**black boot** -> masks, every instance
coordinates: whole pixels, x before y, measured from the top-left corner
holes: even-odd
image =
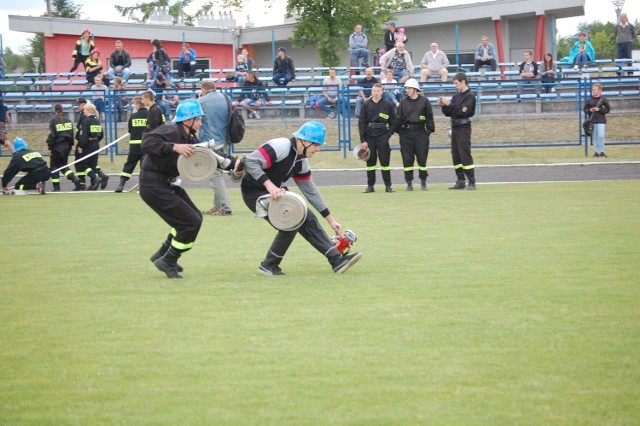
[[[53,192],[60,192],[60,183],[56,182],[57,183],[53,183]]]
[[[367,188],[362,192],[365,193],[373,193],[375,191],[373,186],[367,186]]]
[[[86,179],[84,175],[83,176],[77,177],[77,181],[78,182],[74,181],[75,186],[74,191],[84,191],[86,188],[86,182],[85,184]]]
[[[116,193],[119,193],[123,192],[124,187],[126,182],[127,182],[127,179],[121,177],[120,182],[118,186],[115,190]]]
[[[413,191],[413,189],[412,182],[410,181],[407,182],[406,191]]]
[[[160,258],[166,253],[170,246],[171,240],[171,238],[168,238],[156,252],[150,257],[150,261],[153,262]],[[176,265],[178,272],[182,272],[183,271],[183,267],[178,263]]]
[[[182,254],[172,247],[170,247],[163,256],[153,262],[158,269],[166,274],[168,278],[184,278],[178,273],[177,266],[177,260]]]
[[[426,181],[426,179],[421,181],[421,190],[423,191],[427,191],[428,189]]]
[[[46,195],[45,184],[47,183],[44,181],[40,181],[38,185],[38,190],[40,195]]]
[[[465,189],[466,185],[466,181],[464,179],[462,180],[457,180],[454,186],[448,188],[448,189],[455,190],[460,190]]]
[[[107,187],[109,176],[104,173],[100,168],[99,170],[98,168],[97,173],[100,178],[100,189],[103,190]]]
[[[93,191],[97,190],[100,184],[101,179],[100,178],[100,177],[94,174],[93,176],[90,176],[91,181],[91,185],[89,186],[88,190]]]

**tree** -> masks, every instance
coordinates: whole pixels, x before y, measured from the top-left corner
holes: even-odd
[[[53,0],[51,6],[51,16],[78,19],[81,17],[80,6],[76,5],[70,0]],[[44,36],[42,33],[38,33],[33,38],[29,39],[30,45],[30,49],[24,54],[29,58],[38,57],[42,59],[39,67],[42,70],[46,69],[46,59],[44,51]],[[35,72],[35,67],[30,59],[28,59],[26,67],[26,71],[31,72]],[[46,12],[41,16],[47,16]]]
[[[348,46],[348,37],[357,23],[362,24],[370,38],[381,36],[383,23],[391,18],[394,11],[422,8],[434,0],[288,0],[287,9],[287,17],[298,17],[292,40],[293,45],[300,48],[313,47],[319,52],[322,66],[334,66],[340,63],[339,52]],[[181,20],[188,25],[192,25],[194,18],[204,12],[208,12],[217,4],[222,7],[240,11],[244,5],[243,0],[220,0],[207,2],[193,14],[188,14],[184,10],[193,0],[179,0],[170,5],[170,0],[155,0],[129,7],[115,6],[122,16],[138,22],[145,22],[157,7],[168,7],[168,12],[175,23]],[[275,0],[264,0],[269,5]]]
[[[615,41],[615,24],[610,22],[602,23],[598,21],[591,22],[593,23],[582,22],[578,25],[575,36],[559,38],[556,45],[559,59],[568,56],[571,49],[577,40],[577,33],[583,31],[589,34],[589,39],[593,46],[596,53],[596,59],[615,59],[617,54],[617,49]],[[636,39],[634,42],[634,48],[638,48],[640,42]],[[638,28],[637,20],[633,27]]]

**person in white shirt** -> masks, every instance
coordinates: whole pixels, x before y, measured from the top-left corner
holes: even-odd
[[[447,68],[450,64],[449,60],[444,52],[438,49],[438,44],[434,42],[435,43],[431,43],[431,50],[425,54],[421,62],[421,81],[426,82],[431,74],[438,74],[441,78],[441,82],[447,82],[448,72]]]

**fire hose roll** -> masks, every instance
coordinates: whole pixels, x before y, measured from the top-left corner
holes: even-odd
[[[193,155],[186,157],[180,155],[178,159],[177,166],[181,178],[187,182],[192,183],[200,183],[209,180],[213,175],[217,169],[218,165],[218,161],[213,151],[205,147],[197,146],[194,151]]]
[[[284,231],[293,231],[298,229],[306,219],[308,207],[305,199],[301,196],[293,192],[287,191],[277,200],[270,199],[268,209],[268,218],[270,223],[277,229]]]

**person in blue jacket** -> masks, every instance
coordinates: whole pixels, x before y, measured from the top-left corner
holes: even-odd
[[[587,68],[590,62],[594,62],[596,58],[595,51],[591,43],[587,38],[587,34],[584,32],[579,32],[579,40],[575,43],[570,52],[569,57],[570,62],[574,65],[574,70],[577,70],[581,68]]]

